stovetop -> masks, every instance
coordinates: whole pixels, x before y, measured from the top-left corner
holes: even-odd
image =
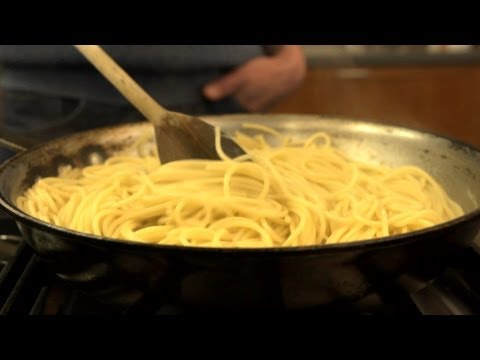
[[[86,295],[66,284],[41,262],[30,247],[23,241],[13,220],[6,217],[0,217],[0,236],[0,315],[124,315],[135,314],[139,312],[121,312]],[[453,260],[441,276],[424,288],[413,294],[398,292],[383,294],[371,293],[359,300],[342,307],[325,307],[294,312],[301,315],[329,315],[333,314],[364,315],[465,315],[480,314],[480,254],[470,247]],[[181,315],[192,313],[184,309],[163,304],[152,314],[157,315]]]

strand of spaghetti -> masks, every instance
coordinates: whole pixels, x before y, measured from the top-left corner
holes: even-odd
[[[225,154],[221,145],[221,131],[219,127],[216,127],[214,128],[215,132],[215,148],[220,158],[221,159],[225,161],[230,161],[232,160],[229,156]]]

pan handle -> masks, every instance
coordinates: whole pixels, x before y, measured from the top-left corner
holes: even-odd
[[[0,147],[3,147],[15,152],[16,153],[21,152],[26,150],[26,148],[22,146],[11,142],[3,138],[0,138]]]

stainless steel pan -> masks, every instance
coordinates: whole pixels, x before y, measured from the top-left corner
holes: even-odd
[[[0,206],[15,218],[23,235],[39,257],[48,263],[66,281],[110,304],[128,309],[160,305],[165,302],[196,308],[235,309],[298,309],[347,303],[374,290],[381,292],[394,288],[415,292],[432,280],[458,250],[471,244],[480,229],[480,151],[462,143],[420,131],[345,119],[331,119],[305,115],[226,115],[203,118],[223,128],[228,133],[239,128],[242,122],[257,122],[273,127],[281,132],[305,137],[321,129],[332,135],[334,144],[354,159],[396,166],[417,165],[429,172],[466,211],[465,216],[437,226],[408,234],[347,244],[279,249],[208,249],[144,244],[87,235],[50,225],[26,215],[15,206],[13,200],[39,177],[55,175],[60,164],[87,165],[94,159],[104,158],[129,145],[150,125],[146,123],[124,125],[76,134],[35,147],[17,155],[0,168]]]

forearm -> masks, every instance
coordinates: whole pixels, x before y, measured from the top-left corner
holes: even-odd
[[[270,57],[281,67],[285,68],[286,71],[291,71],[295,78],[302,78],[305,76],[306,68],[306,62],[303,51],[302,47],[299,45],[263,45],[264,51],[266,55]]]

